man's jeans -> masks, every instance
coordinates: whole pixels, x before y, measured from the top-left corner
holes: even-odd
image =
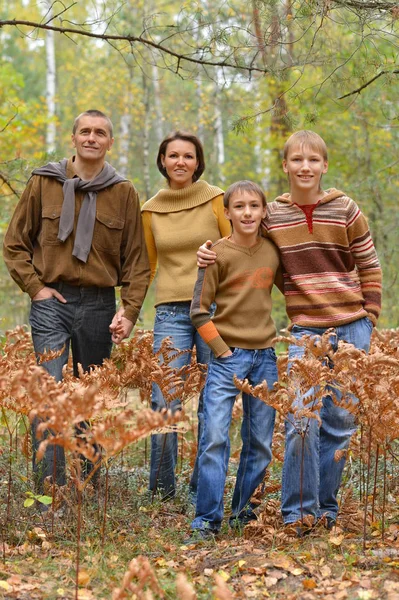
[[[336,405],[330,394],[323,397],[323,403],[320,413],[321,427],[314,418],[308,420],[304,442],[304,455],[302,451],[302,439],[292,422],[286,420],[286,430],[285,453],[282,481],[282,512],[285,523],[291,523],[301,519],[301,516],[311,515],[316,520],[325,514],[335,520],[338,510],[337,495],[345,462],[345,457],[336,462],[334,458],[336,450],[345,450],[348,446],[352,435],[356,430],[355,419],[348,411]],[[331,336],[331,345],[335,351],[340,340],[353,344],[356,348],[368,351],[373,325],[367,317],[348,324],[336,327]],[[305,335],[321,336],[326,330],[325,328],[307,328],[294,325],[291,334],[299,340]],[[304,348],[292,344],[289,349],[289,360],[300,358],[304,353]],[[302,453],[303,455],[302,484],[302,503],[300,494],[301,480],[301,469]],[[339,401],[341,395],[338,389],[334,389],[334,394]],[[303,398],[298,398],[299,407]],[[291,414],[291,421],[295,420]]]
[[[180,350],[192,350],[195,345],[197,362],[203,364],[207,364],[210,356],[210,350],[197,332],[190,319],[190,301],[157,305],[154,328],[154,352],[158,351],[164,338],[170,337],[173,347]],[[178,448],[177,434],[172,432],[167,434],[156,434],[151,436],[151,460],[149,489],[154,492],[160,492],[164,498],[174,497],[175,491],[175,470],[177,462]],[[152,409],[158,411],[164,408],[168,408],[173,412],[181,408],[181,401],[177,399],[167,404],[158,385],[153,383],[152,396]],[[191,352],[187,352],[174,360],[169,366],[179,368],[190,363],[191,357]],[[198,441],[201,437],[203,417],[203,391],[199,396],[198,414]],[[196,459],[194,469],[190,483],[190,491],[195,499],[197,488],[198,468]]]
[[[93,365],[101,365],[104,359],[110,357],[112,342],[109,327],[116,310],[114,288],[78,287],[68,285],[62,282],[47,285],[58,290],[67,301],[65,305],[53,297],[31,303],[30,322],[33,343],[36,355],[51,350],[60,350],[65,344],[65,349],[61,356],[41,364],[57,381],[62,381],[62,369],[67,364],[70,346],[72,350],[74,376],[78,376],[78,362],[86,372]],[[53,476],[55,460],[56,484],[65,485],[65,455],[62,447],[49,445],[42,460],[37,464],[35,457],[40,441],[37,437],[36,432],[38,421],[32,422],[33,466],[38,491],[42,493],[44,477]]]
[[[233,382],[234,374],[240,379],[247,378],[252,385],[257,385],[265,379],[270,390],[278,378],[274,348],[251,350],[235,348],[231,356],[222,358],[211,357],[204,393],[204,426],[199,449],[199,471],[196,515],[191,525],[192,529],[210,529],[218,532],[223,517],[224,509],[223,496],[230,452],[229,428],[231,423],[233,407],[238,391]],[[249,503],[252,494],[262,481],[271,458],[271,447],[275,416],[275,410],[250,394],[242,393],[243,409],[243,419],[241,429],[242,447],[232,503],[232,514],[231,519],[238,518],[246,511],[253,508]]]

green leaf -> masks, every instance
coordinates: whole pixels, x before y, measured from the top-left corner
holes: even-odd
[[[29,507],[33,505],[35,501],[34,498],[27,498],[24,502],[24,507]]]
[[[41,503],[45,505],[49,505],[52,504],[53,498],[45,495],[40,495],[42,496],[37,496],[36,499]]]

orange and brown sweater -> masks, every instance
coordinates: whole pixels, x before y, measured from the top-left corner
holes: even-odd
[[[200,335],[218,357],[232,347],[248,349],[260,349],[270,347],[276,331],[271,314],[272,305],[271,290],[279,270],[279,253],[274,244],[266,239],[260,238],[256,245],[250,248],[237,245],[227,238],[223,238],[215,243],[212,248],[217,256],[215,263],[199,270],[191,307],[191,318]],[[217,306],[214,318],[210,317],[210,307],[214,301]]]

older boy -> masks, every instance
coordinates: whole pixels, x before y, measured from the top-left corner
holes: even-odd
[[[196,514],[191,526],[194,531],[193,539],[211,537],[219,531],[223,515],[223,496],[229,456],[229,431],[234,403],[237,393],[233,380],[234,375],[241,379],[247,378],[254,386],[265,379],[270,389],[277,380],[276,358],[272,343],[276,330],[271,315],[272,303],[270,293],[279,268],[279,254],[273,243],[259,236],[259,226],[266,213],[266,199],[260,187],[250,181],[241,181],[230,186],[224,195],[225,216],[231,221],[233,231],[230,237],[219,240],[213,247],[216,254],[216,263],[199,271],[191,308],[191,318],[201,336],[209,345],[212,351],[204,393],[204,427],[199,447],[199,475]],[[274,425],[274,410],[256,398],[243,393],[243,408],[244,414],[241,432],[243,444],[232,503],[231,525],[244,524],[256,518],[249,503],[252,494],[263,478],[271,457],[271,444]],[[217,307],[214,317],[210,317],[210,307],[214,301]]]

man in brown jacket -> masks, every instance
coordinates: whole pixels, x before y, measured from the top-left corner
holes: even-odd
[[[91,365],[101,365],[104,359],[110,356],[112,342],[119,343],[130,334],[138,316],[148,285],[150,272],[142,227],[138,194],[132,184],[118,174],[105,158],[113,143],[112,123],[104,113],[96,110],[88,110],[77,117],[73,125],[72,142],[76,152],[75,156],[34,170],[16,208],[5,236],[3,250],[5,262],[13,279],[31,298],[30,322],[34,347],[37,355],[49,350],[65,349],[60,357],[43,363],[44,368],[59,382],[62,378],[62,370],[68,359],[70,345],[72,350],[74,373],[78,377],[78,363],[87,371]],[[53,447],[49,446],[41,465],[33,461],[39,491],[42,491],[44,478],[53,474]],[[56,480],[59,485],[65,484],[65,459],[62,447],[56,446]],[[121,286],[121,299],[124,311],[116,316],[115,286]],[[39,442],[35,434],[37,423],[33,423],[33,443],[35,452]]]

